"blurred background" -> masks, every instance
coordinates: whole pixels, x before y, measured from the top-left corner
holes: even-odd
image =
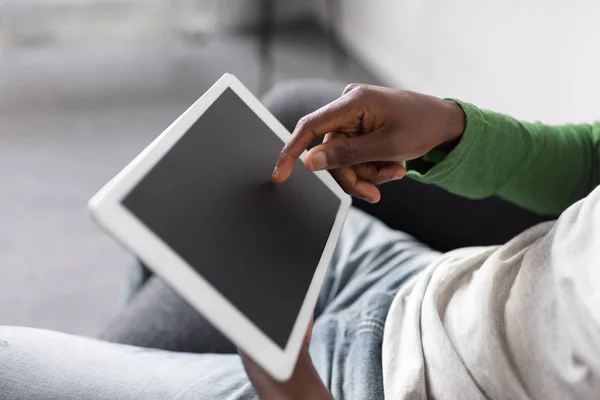
[[[125,274],[131,258],[91,222],[86,211],[87,200],[226,71],[235,74],[258,96],[275,83],[299,77],[380,84],[462,99],[521,118],[552,123],[590,121],[600,119],[600,1],[516,0],[485,2],[474,0],[219,0],[0,0],[0,307],[0,324],[42,327],[86,335],[98,334],[122,303]]]

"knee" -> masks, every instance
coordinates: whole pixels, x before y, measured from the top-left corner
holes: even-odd
[[[344,89],[345,84],[316,79],[299,79],[277,84],[263,96],[263,103],[288,130],[292,131],[300,118],[334,100],[341,95]]]
[[[32,393],[28,389],[34,382],[44,377],[35,374],[39,369],[39,363],[32,354],[32,352],[28,345],[31,338],[27,329],[14,327],[0,326],[0,393],[3,395],[2,399],[12,399],[31,398]]]
[[[29,337],[29,332],[34,330],[31,328],[26,328],[7,326],[0,326],[0,360],[6,360],[26,348],[25,343]]]
[[[64,334],[41,329],[21,327],[5,326],[0,326],[0,382],[3,381],[3,377],[15,370],[27,371],[31,372],[29,368],[35,366],[40,366],[43,359],[49,358],[50,355],[59,351],[58,347]]]

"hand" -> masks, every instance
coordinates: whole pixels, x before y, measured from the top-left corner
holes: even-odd
[[[296,365],[291,377],[288,381],[284,382],[276,381],[250,358],[240,351],[240,355],[248,376],[261,399],[266,400],[274,399],[281,400],[303,400],[307,399],[316,400],[331,400],[333,399],[321,380],[313,364],[308,351],[312,329],[312,321],[311,321]]]
[[[350,84],[340,98],[301,119],[295,129],[291,139],[283,148],[273,173],[273,181],[284,182],[291,175],[294,163],[314,138],[325,135],[323,143],[310,150],[305,160],[306,167],[312,170],[329,170],[341,187],[349,194],[374,203],[380,200],[381,195],[376,185],[402,178],[407,173],[402,162],[420,157],[439,145],[456,140],[464,131],[465,117],[461,107],[455,102],[413,92],[359,84]]]

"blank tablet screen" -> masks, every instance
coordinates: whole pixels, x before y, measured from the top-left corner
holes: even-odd
[[[271,184],[271,173],[283,143],[229,87],[123,200],[123,205],[276,343],[283,349],[286,345],[328,238],[341,203],[340,199],[298,160],[290,181],[280,185]]]

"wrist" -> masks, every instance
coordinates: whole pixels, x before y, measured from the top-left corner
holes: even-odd
[[[452,100],[442,100],[444,103],[444,126],[441,144],[457,142],[465,129],[466,121],[466,116],[461,106],[456,102]]]
[[[273,387],[263,386],[259,385],[257,382],[253,382],[259,396],[262,400],[303,400],[307,399],[316,400],[334,400],[321,379],[313,364],[307,349],[300,352],[300,354],[295,368],[291,378],[285,382],[278,383],[275,391]]]
[[[299,372],[299,379],[293,383],[295,387],[292,391],[294,394],[293,399],[296,400],[312,399],[317,400],[331,400],[333,399],[330,393],[325,386],[313,364],[308,353],[300,354],[299,363],[305,366]]]

